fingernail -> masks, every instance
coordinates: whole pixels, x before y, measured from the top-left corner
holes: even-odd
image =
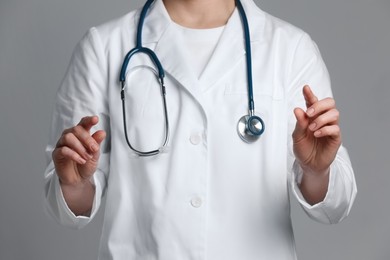
[[[89,160],[93,158],[93,155],[89,153],[85,153],[84,158],[84,159]]]
[[[92,144],[94,145],[91,145],[91,149],[93,152],[97,152],[99,149],[99,148],[96,144]]]
[[[87,161],[82,158],[79,158],[78,160],[79,164],[85,164],[86,162]]]
[[[314,134],[315,137],[319,137],[322,133],[321,131],[316,131]]]
[[[312,130],[314,130],[316,127],[317,126],[316,123],[313,123],[309,125],[309,129]]]
[[[309,116],[315,113],[313,112],[315,111],[314,108],[309,108],[306,113],[308,114],[306,115],[310,115]]]

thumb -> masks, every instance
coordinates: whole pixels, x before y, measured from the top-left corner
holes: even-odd
[[[294,114],[297,120],[295,128],[293,134],[293,138],[298,138],[306,134],[307,129],[309,124],[309,118],[307,117],[305,112],[300,108],[295,108],[294,110]]]

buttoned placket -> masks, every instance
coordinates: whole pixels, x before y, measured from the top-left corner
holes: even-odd
[[[201,110],[204,109],[201,103],[201,100],[198,99],[197,109],[202,115],[196,118],[202,121],[192,123],[188,135],[188,142],[191,150],[191,154],[194,154],[193,158],[189,158],[196,160],[196,168],[193,173],[194,183],[192,193],[188,194],[188,208],[189,206],[195,216],[193,221],[199,221],[200,229],[198,235],[199,240],[195,242],[197,244],[198,250],[196,254],[199,258],[197,259],[206,259],[206,241],[207,231],[206,227],[207,219],[207,192],[208,188],[207,183],[208,176],[207,145],[206,130],[207,126],[206,123],[207,121],[205,112]]]

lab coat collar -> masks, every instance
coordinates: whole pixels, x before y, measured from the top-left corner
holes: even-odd
[[[156,43],[155,50],[163,66],[166,73],[172,75],[176,80],[193,94],[197,96],[210,88],[227,73],[245,56],[244,37],[240,15],[236,8],[229,19],[211,58],[199,79],[196,78],[189,67],[191,61],[187,60],[186,50],[182,40],[178,38],[175,32],[175,27],[166,9],[162,0],[156,0],[150,9],[144,24],[143,44]],[[255,4],[252,0],[242,0],[242,4],[246,13],[248,20],[250,29],[251,43],[261,41],[264,24],[264,14]]]

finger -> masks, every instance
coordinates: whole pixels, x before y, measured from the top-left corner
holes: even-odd
[[[85,130],[90,131],[91,128],[99,122],[99,117],[97,116],[86,116],[88,117],[83,117],[78,124],[78,125],[83,127]]]
[[[341,134],[340,127],[337,125],[328,125],[330,126],[325,126],[314,132],[314,136],[317,138],[328,137],[336,138],[340,138]]]
[[[85,164],[86,162],[86,160],[82,158],[79,154],[70,148],[66,146],[61,147],[57,148],[53,151],[53,152],[52,156],[54,161],[60,161],[66,159],[71,160],[79,164]]]
[[[94,138],[98,145],[99,143],[99,146],[106,137],[106,132],[103,130],[99,130],[95,132],[92,136],[92,138]]]
[[[329,125],[337,125],[339,120],[339,111],[336,109],[332,109],[322,114],[316,118],[310,123],[309,128],[311,131],[315,131],[324,126]]]
[[[309,117],[314,117],[323,113],[329,110],[336,108],[336,104],[334,99],[329,97],[321,100],[315,103],[308,108],[306,112]]]
[[[97,130],[92,136],[93,140],[94,138],[95,140],[98,145],[98,149],[93,155],[93,159],[96,160],[99,158],[100,152],[99,154],[100,149],[100,145],[105,138],[106,136],[106,132],[102,130]]]
[[[311,89],[308,85],[305,85],[303,89],[303,93],[306,103],[306,107],[308,108],[318,101],[318,99],[314,94]]]
[[[69,132],[62,135],[57,144],[57,148],[66,147],[70,148],[70,149],[79,154],[79,156],[85,159],[86,160],[92,159],[92,156],[87,150],[83,144],[78,137],[76,137],[74,133],[70,132]]]
[[[81,125],[77,125],[73,127],[64,131],[62,136],[64,136],[70,133],[74,135],[80,141],[83,146],[87,149],[88,153],[94,153],[98,151],[99,149],[98,145],[94,138],[91,137],[89,130],[87,130]],[[61,137],[59,145],[64,145],[61,139],[62,139]]]
[[[297,120],[295,130],[294,128],[293,134],[293,138],[298,138],[298,140],[300,136],[304,136],[305,135],[309,124],[309,120],[304,111],[300,108],[295,108],[294,111],[295,116]]]

